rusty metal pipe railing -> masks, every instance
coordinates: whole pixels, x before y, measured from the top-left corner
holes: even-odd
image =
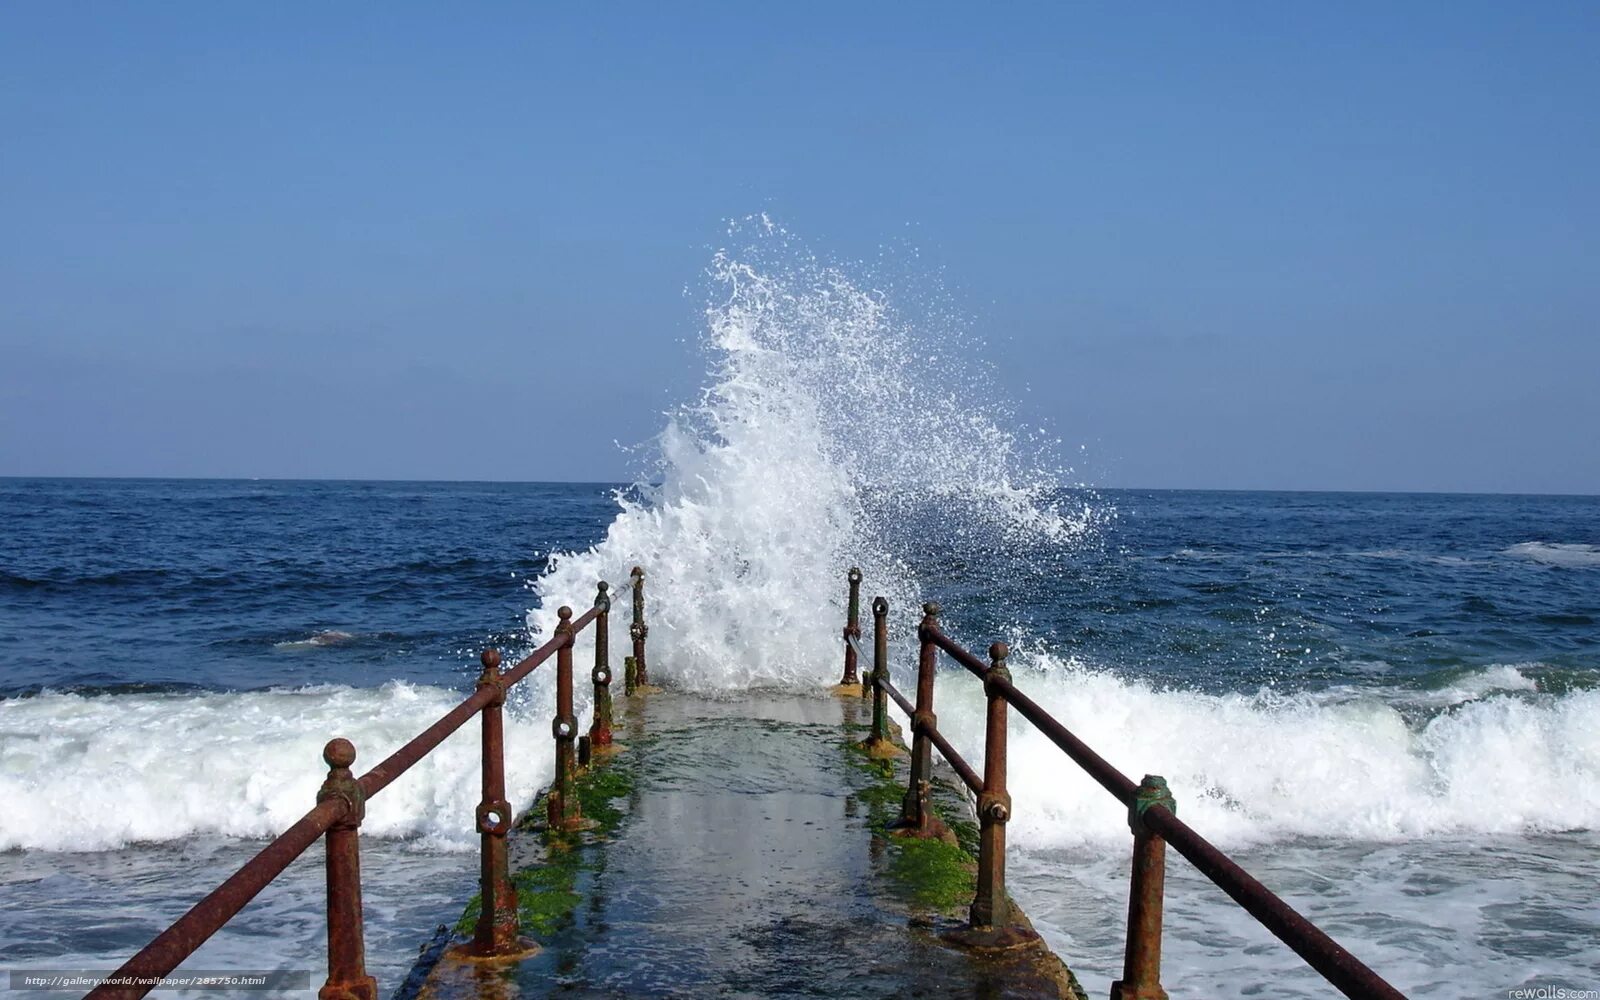
[[[609,585],[604,581],[599,581],[594,606],[597,613],[595,618],[594,663],[590,678],[593,685],[592,722],[588,736],[592,747],[607,747],[613,743],[613,710],[610,688],[612,678],[609,666],[609,614],[610,608]]]
[[[998,685],[1008,702],[1041,731],[1087,773],[1125,805],[1131,804],[1137,795],[1138,786],[1100,756],[1012,684],[1008,679]]]
[[[889,733],[885,693],[879,681],[888,681],[888,602],[881,596],[873,600],[874,633],[873,665],[866,690],[870,690],[872,698],[872,726],[868,744],[881,749],[889,745]],[[847,642],[855,646],[856,638],[847,634]]]
[[[506,698],[506,687],[499,671],[500,655],[496,649],[488,649],[480,657],[483,669],[477,687],[490,689],[491,699],[481,712],[482,724],[481,798],[476,813],[476,826],[480,834],[480,914],[474,930],[473,953],[480,957],[504,954],[516,948],[519,929],[516,896],[509,875],[509,847],[507,838],[512,825],[512,809],[505,796],[503,708]]]
[[[645,620],[645,573],[642,567],[636,566],[631,571],[630,576],[632,587],[632,620],[629,631],[632,642],[636,685],[641,688],[649,685],[646,655],[646,641],[649,630]]]
[[[500,674],[498,650],[486,650],[482,657],[483,669],[474,693],[358,779],[349,773],[356,749],[344,739],[331,740],[323,752],[330,769],[314,808],[265,847],[126,962],[111,979],[144,982],[152,985],[101,985],[86,995],[97,1000],[136,1000],[148,994],[156,981],[169,975],[322,836],[327,836],[329,978],[322,994],[360,1000],[375,1000],[377,983],[365,973],[358,833],[366,801],[396,780],[476,714],[483,713],[482,800],[478,808],[478,828],[484,839],[482,888],[491,944],[485,952],[485,922],[481,918],[473,949],[481,954],[498,954],[508,948],[505,915],[509,912],[514,941],[515,895],[495,891],[505,870],[503,837],[494,834],[502,826],[509,831],[512,810],[504,798],[503,723],[500,711],[507,690],[553,655],[567,662],[568,713],[570,717],[570,657],[576,634],[609,610],[599,602],[575,621],[565,607],[559,632],[509,671]],[[642,620],[642,570],[636,569],[636,620]],[[604,642],[597,634],[597,666],[604,662]]]
[[[1163,806],[1154,806],[1143,815],[1146,826],[1161,837],[1335,987],[1349,997],[1405,1000],[1403,994],[1174,815]]]
[[[844,627],[845,648],[843,674],[840,684],[845,686],[858,684],[858,672],[857,649],[852,639],[858,640],[861,633],[859,620],[860,616],[860,585],[863,575],[858,567],[851,567],[847,574],[848,591],[846,623]]]
[[[1015,686],[1008,672],[1001,673],[949,637],[930,614],[918,627],[923,661],[930,646],[941,650],[984,681],[991,712],[986,742],[992,742],[996,732],[995,702],[1012,706],[1108,792],[1129,808],[1130,826],[1135,837],[1129,908],[1129,931],[1122,979],[1113,984],[1112,1000],[1149,1000],[1166,995],[1159,980],[1165,845],[1169,844],[1339,991],[1355,999],[1404,1000],[1404,995],[1177,817],[1163,778],[1151,775],[1137,785]],[[904,709],[909,706],[892,686],[886,689]]]
[[[338,799],[321,801],[180,917],[116,970],[113,979],[166,977],[239,911],[344,816],[349,803]],[[101,985],[86,995],[97,1000],[135,1000],[149,992],[149,988]]]
[[[925,734],[935,749],[939,750],[941,755],[973,793],[981,792],[983,784],[975,769],[964,759],[939,731],[935,728]],[[874,678],[873,683],[898,705],[908,717],[914,717],[915,707],[892,683],[885,674],[881,680]],[[917,724],[913,721],[912,726],[914,730]]]

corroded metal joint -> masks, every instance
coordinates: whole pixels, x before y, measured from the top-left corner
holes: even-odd
[[[476,808],[476,828],[481,833],[497,836],[503,836],[508,833],[512,825],[510,804],[505,800],[482,801]]]
[[[592,680],[595,685],[603,687],[609,686],[611,679],[611,675],[608,667],[595,666],[592,671]]]
[[[632,622],[629,628],[630,637],[636,640],[642,640],[648,635],[648,626],[642,622]]]
[[[977,811],[980,819],[991,823],[1005,824],[1011,816],[1012,802],[1011,797],[1008,793],[984,791],[978,795]]]
[[[597,594],[594,602],[594,606],[600,609],[602,613],[608,613],[611,606],[611,601],[608,593],[609,589],[609,584],[603,580],[598,582],[597,587]]]
[[[847,573],[847,581],[852,584],[858,584],[862,581],[863,577],[861,570],[857,567],[851,567]]]
[[[1177,808],[1164,777],[1157,775],[1146,775],[1143,780],[1129,809],[1129,825],[1135,836],[1149,836],[1154,834],[1145,826],[1143,819],[1144,813],[1153,806],[1161,806],[1176,816]]]
[[[365,794],[349,769],[356,759],[355,747],[347,740],[337,737],[325,746],[323,757],[331,769],[315,798],[318,803],[339,798],[346,802],[347,806],[344,816],[330,827],[348,829],[358,827],[364,819]]]
[[[887,615],[888,611],[888,602],[883,596],[874,597],[871,607],[875,616],[882,617]]]
[[[918,710],[914,712],[911,717],[912,729],[914,733],[928,734],[936,731],[937,715],[931,711]]]
[[[859,624],[849,624],[843,627],[843,635],[847,640],[853,637],[859,639],[861,635],[861,630]]]
[[[479,658],[483,668],[475,687],[480,689],[488,687],[495,691],[488,706],[503,706],[506,701],[506,688],[498,670],[501,660],[498,650],[491,648],[485,650]]]
[[[562,716],[558,715],[552,719],[552,734],[557,739],[571,739],[577,734],[577,719],[571,715]]]
[[[507,696],[506,687],[502,678],[498,673],[485,670],[478,679],[475,686],[480,690],[486,688],[491,689],[493,693],[488,704],[489,708],[503,706],[506,702]]]
[[[984,689],[987,697],[994,698],[1001,696],[999,682],[1010,684],[1012,677],[1010,672],[1002,659],[993,664],[983,678]]]

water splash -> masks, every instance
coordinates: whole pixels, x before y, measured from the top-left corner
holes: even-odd
[[[1000,547],[1017,556],[1009,564],[1041,570],[1092,535],[1109,510],[1067,487],[1071,471],[1053,460],[1051,443],[1016,435],[1013,415],[996,401],[988,373],[938,301],[896,302],[875,283],[818,258],[763,215],[730,227],[730,247],[717,251],[707,271],[706,337],[709,380],[699,399],[674,411],[657,441],[656,485],[637,487],[617,497],[622,509],[599,546],[556,557],[535,587],[542,604],[528,616],[535,635],[549,634],[559,603],[587,604],[597,577],[620,583],[635,563],[649,572],[652,674],[696,690],[819,685],[836,679],[843,568],[857,563],[902,620],[920,603],[920,586],[910,567],[953,554]]]

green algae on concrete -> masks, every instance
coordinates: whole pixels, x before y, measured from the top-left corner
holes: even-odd
[[[614,831],[626,815],[615,803],[633,791],[634,779],[628,764],[613,753],[595,757],[589,768],[580,772],[575,784],[582,815],[594,825],[582,835],[544,829],[541,822],[546,814],[543,794],[518,822],[515,829],[525,834],[537,834],[542,851],[542,860],[513,868],[510,878],[517,897],[519,923],[522,935],[538,938],[550,935],[584,898],[577,890],[580,875],[594,867],[595,861],[585,845]],[[458,935],[471,936],[481,909],[481,893],[473,895],[454,929]]]
[[[501,967],[440,961],[418,995],[440,1000],[462,997],[770,997],[905,996],[997,1000],[1076,996],[1062,967],[1016,951],[989,956],[954,947],[942,938],[975,892],[969,857],[957,842],[902,842],[885,830],[898,813],[903,788],[894,765],[840,745],[862,734],[843,729],[853,703],[757,692],[711,700],[669,691],[628,706],[625,743],[634,748],[584,775],[583,812],[602,825],[577,835],[519,828],[513,838],[513,869],[546,873],[526,885],[545,905],[523,927],[542,946],[538,953]]]

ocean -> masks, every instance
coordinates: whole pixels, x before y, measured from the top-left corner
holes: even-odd
[[[763,688],[819,690],[839,679],[847,567],[863,568],[863,594],[891,601],[895,679],[905,689],[916,664],[911,632],[922,600],[939,601],[947,630],[976,650],[1007,640],[1017,684],[1129,775],[1165,774],[1183,817],[1403,990],[1418,997],[1492,996],[1516,988],[1600,989],[1600,497],[1094,490],[1056,460],[1061,438],[999,406],[968,341],[929,328],[852,274],[770,244],[750,255],[718,255],[709,274],[705,393],[667,415],[632,484],[0,479],[0,963],[9,968],[113,968],[313,804],[326,739],[347,736],[370,766],[469,692],[483,646],[522,652],[548,636],[558,604],[589,605],[600,577],[620,586],[634,563],[648,570],[652,681],[713,694]],[[1011,745],[1011,890],[1095,996],[1120,972],[1129,841],[1124,811],[1018,719]],[[464,731],[372,802],[362,831],[369,969],[391,990],[434,925],[454,921],[476,884],[477,736]],[[1172,854],[1163,978],[1173,997],[1329,995],[1320,978]],[[190,961],[191,969],[309,968],[322,980],[322,874],[313,851]],[[551,773],[551,675],[541,670],[511,699],[507,727],[509,797],[524,808]],[[953,665],[938,684],[939,725],[973,762],[982,758],[982,691]]]

